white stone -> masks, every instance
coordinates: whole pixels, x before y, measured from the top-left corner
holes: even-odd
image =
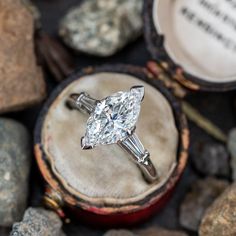
[[[140,112],[141,104],[142,99],[144,95],[144,87],[140,86],[134,87],[129,91],[125,92],[118,92],[100,101],[97,105],[93,113],[89,118],[87,122],[87,127],[85,136],[83,140],[83,144],[87,147],[93,147],[99,144],[111,144],[116,143],[125,139],[128,135],[135,127]]]
[[[59,33],[67,45],[76,50],[92,55],[104,57],[112,55],[122,48],[128,43],[139,37],[142,33],[142,27],[143,23],[142,18],[142,10],[143,0],[138,0],[87,0],[78,6],[71,9],[61,21]]]

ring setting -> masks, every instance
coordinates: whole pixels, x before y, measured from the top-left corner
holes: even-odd
[[[140,168],[145,178],[148,182],[152,182],[158,179],[157,171],[151,161],[149,152],[144,148],[135,131],[141,108],[141,104],[144,98],[144,86],[132,86],[129,91],[120,91],[109,96],[101,100],[94,99],[87,93],[83,92],[76,94],[71,94],[67,101],[68,106],[73,109],[77,109],[81,112],[85,113],[90,116],[87,121],[86,131],[84,137],[81,138],[81,148],[86,150],[91,149],[99,145],[104,145],[117,144],[129,153],[132,159]]]

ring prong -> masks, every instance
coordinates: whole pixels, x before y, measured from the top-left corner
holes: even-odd
[[[81,140],[81,148],[84,150],[88,150],[94,148],[90,145],[86,145],[85,141],[85,137],[82,137]]]
[[[72,109],[76,109],[76,102],[80,95],[81,94],[71,94],[68,99],[67,98],[66,104],[68,108],[74,110]]]
[[[72,93],[74,94],[70,94],[69,98],[73,100],[74,101],[75,101],[82,95],[80,94]]]
[[[136,126],[134,126],[132,130],[128,130],[127,133],[128,136],[130,136],[135,132],[136,128]]]
[[[140,92],[141,96],[141,102],[144,98],[145,93],[145,89],[144,86],[140,85],[135,86],[131,87],[130,91],[135,91],[135,90]]]

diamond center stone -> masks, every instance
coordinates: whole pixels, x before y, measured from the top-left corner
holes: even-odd
[[[116,143],[125,139],[133,130],[137,121],[140,112],[141,104],[144,94],[144,86],[135,86],[130,89],[130,91],[122,92],[118,92],[98,102],[93,112],[90,116],[87,122],[87,126],[85,135],[84,140],[84,144],[89,147],[93,147],[99,144],[109,144]]]

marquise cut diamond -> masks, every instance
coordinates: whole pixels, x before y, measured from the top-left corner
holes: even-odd
[[[98,102],[93,113],[92,113],[87,122],[87,125],[85,137],[83,139],[84,145],[91,148],[99,144],[109,144],[116,143],[125,139],[133,130],[137,121],[140,112],[141,104],[144,94],[144,86],[135,86],[130,89],[130,91],[122,92],[118,92]]]

